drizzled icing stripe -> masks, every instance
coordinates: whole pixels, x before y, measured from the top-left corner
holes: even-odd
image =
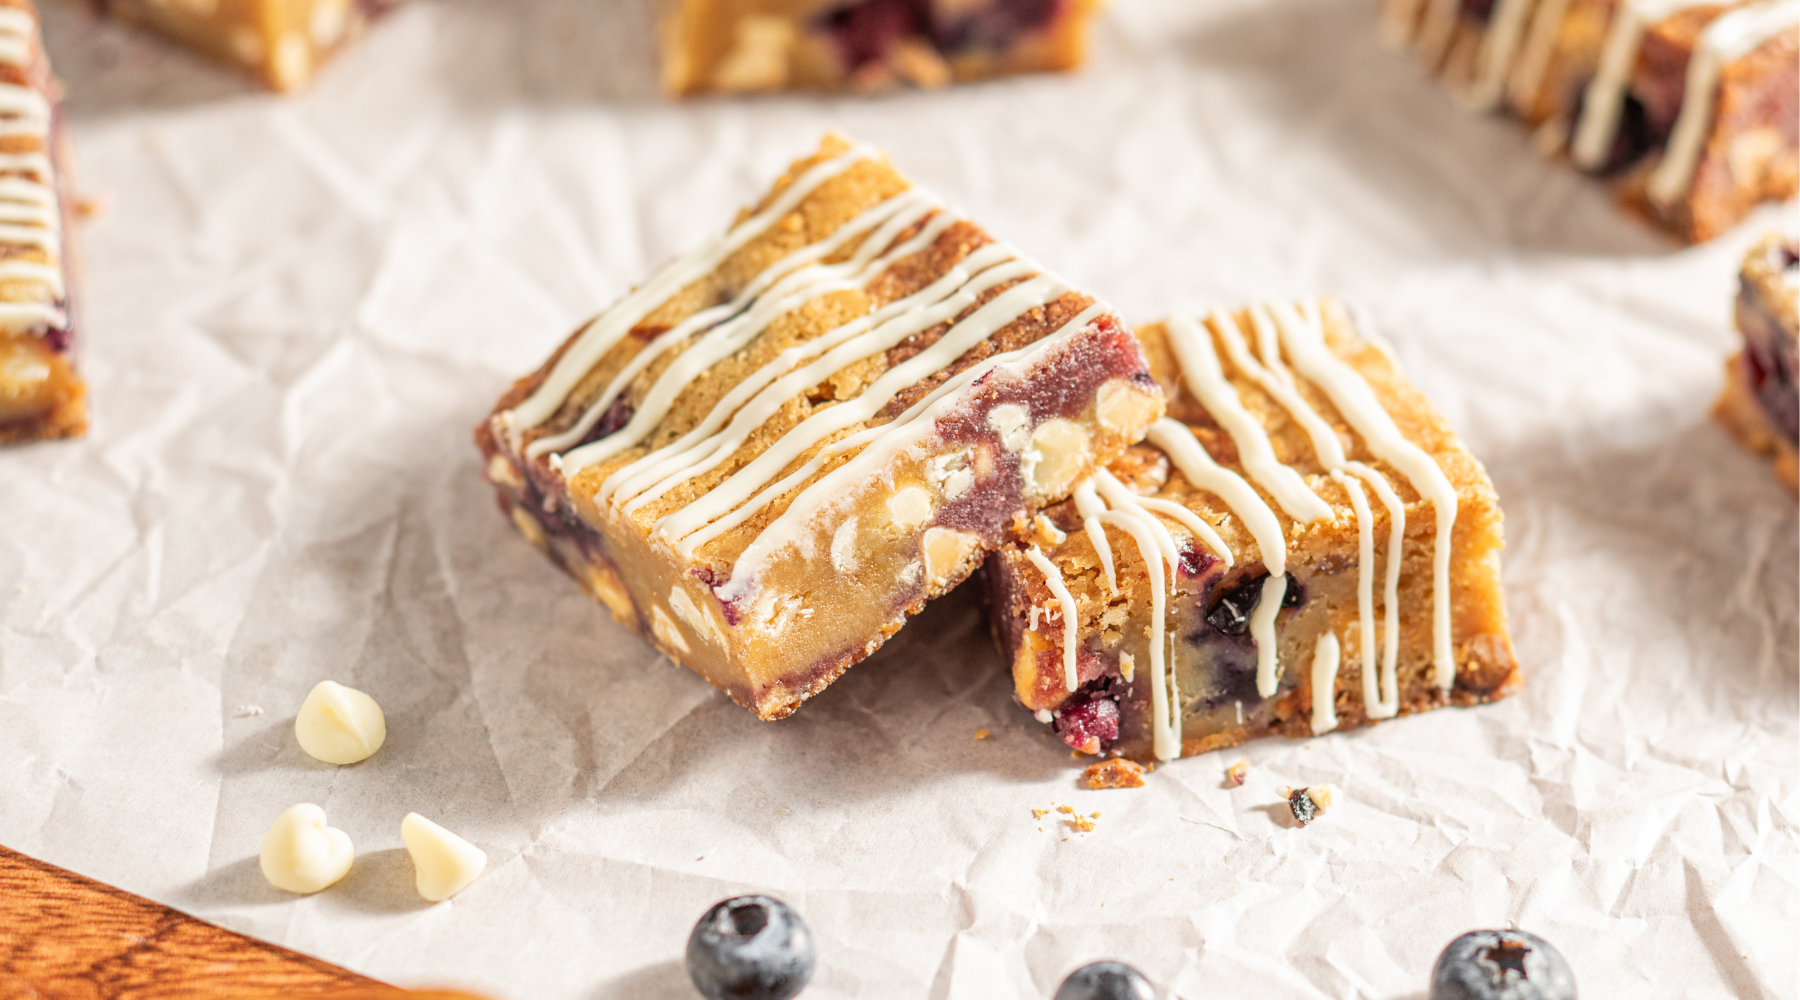
[[[1348,458],[1336,432],[1298,391],[1290,374],[1281,363],[1275,325],[1266,308],[1259,306],[1250,309],[1253,325],[1258,335],[1263,361],[1253,358],[1244,344],[1239,329],[1229,316],[1221,314],[1220,337],[1233,363],[1285,409],[1307,433],[1319,463],[1329,470],[1341,468]]]
[[[839,227],[826,239],[801,247],[765,268],[731,301],[698,312],[652,340],[623,367],[568,430],[533,442],[525,452],[530,457],[562,451],[582,441],[626,387],[651,363],[698,332],[705,333],[693,349],[711,361],[734,352],[743,340],[767,327],[769,321],[807,301],[830,292],[864,285],[881,271],[869,272],[872,258],[891,243],[894,237],[938,206],[916,187],[879,203]],[[631,424],[606,438],[604,447],[579,449],[559,463],[566,476],[638,441],[665,415],[673,394],[661,407],[640,408]],[[820,267],[817,262],[879,226],[848,261]],[[657,388],[670,380],[666,372]],[[685,367],[692,369],[693,359],[686,359]],[[655,417],[645,420],[645,409]],[[892,259],[884,254],[883,267]]]
[[[1099,496],[1092,479],[1084,481],[1075,488],[1073,495],[1077,510],[1083,521],[1084,530],[1097,554],[1104,572],[1109,594],[1116,596],[1118,591],[1114,562],[1111,547],[1099,518],[1107,509]]]
[[[1512,105],[1523,113],[1531,113],[1548,73],[1569,0],[1539,0],[1531,16],[1523,46],[1507,82],[1506,90]]]
[[[1326,347],[1321,314],[1316,306],[1304,314],[1290,306],[1276,305],[1271,310],[1278,327],[1282,343],[1296,370],[1326,393],[1346,421],[1360,434],[1372,453],[1404,474],[1418,492],[1435,506],[1437,526],[1433,564],[1433,656],[1436,684],[1447,691],[1454,683],[1455,665],[1451,647],[1449,573],[1452,533],[1457,510],[1457,492],[1435,460],[1402,434],[1365,379]]]
[[[1263,425],[1244,407],[1236,391],[1224,375],[1212,343],[1212,335],[1199,324],[1182,316],[1167,321],[1170,342],[1180,363],[1184,381],[1204,407],[1230,435],[1239,452],[1240,462],[1250,477],[1271,494],[1289,516],[1302,523],[1333,520],[1332,509],[1311,490],[1295,470],[1279,461]],[[1231,322],[1216,311],[1210,319],[1221,326]]]
[[[1066,690],[1073,691],[1078,687],[1078,674],[1076,649],[1077,637],[1077,625],[1074,599],[1067,588],[1060,571],[1051,561],[1046,558],[1038,547],[1034,545],[1026,551],[1027,557],[1044,576],[1046,585],[1059,602],[1059,612],[1064,624],[1063,661]]]
[[[861,162],[876,158],[876,150],[860,143],[848,151],[814,165],[784,189],[767,208],[661,268],[648,281],[585,326],[536,391],[519,405],[499,416],[503,425],[517,432],[540,425],[556,413],[583,378],[633,327],[668,299],[717,268],[725,259],[781,220],[817,189]]]
[[[929,286],[804,343],[787,348],[721,398],[704,420],[677,440],[630,463],[611,474],[595,496],[596,501],[623,504],[628,512],[659,495],[660,483],[705,457],[716,446],[727,420],[733,425],[748,419],[740,410],[771,393],[783,390],[770,387],[776,380],[791,393],[821,381],[823,376],[798,386],[791,384],[805,375],[786,375],[803,362],[893,321],[900,321],[867,343],[884,344],[889,333],[901,331],[901,338],[925,327],[913,325],[930,307],[940,303],[990,267],[1010,259],[1010,251],[1002,244],[988,244],[969,255]]]
[[[826,507],[851,494],[853,484],[872,478],[901,452],[931,433],[957,402],[956,396],[978,382],[1000,373],[1023,373],[1106,313],[1106,306],[1095,302],[1053,332],[1024,347],[988,358],[947,380],[890,423],[867,428],[827,446],[799,471],[765,490],[754,503],[767,502],[793,488],[818,471],[831,458],[861,449],[855,456],[805,489],[736,559],[728,584],[714,590],[723,601],[731,601],[745,595],[754,585],[758,566],[801,538],[809,521]],[[681,543],[684,550],[700,544],[698,533]],[[712,532],[722,522],[716,522],[705,531]]]
[[[828,341],[823,347],[844,339],[818,359],[779,378],[761,390],[731,418],[730,425],[684,453],[672,454],[658,464],[658,469],[674,469],[634,498],[631,489],[622,487],[614,496],[615,502],[631,501],[623,507],[629,513],[651,502],[684,481],[708,471],[730,458],[755,430],[771,418],[798,393],[827,379],[832,373],[882,353],[916,333],[953,318],[974,304],[979,295],[1003,282],[1029,276],[1036,268],[1026,261],[1008,261],[970,275],[966,269],[956,267],[949,277],[966,279],[961,288],[935,302],[922,301],[907,309],[898,309],[872,329],[850,339],[840,338],[834,331],[816,339]],[[974,263],[978,268],[1007,251],[997,246],[993,254],[984,254]],[[934,289],[947,282],[934,283]]]
[[[1355,516],[1358,532],[1357,597],[1358,603],[1358,622],[1365,705],[1380,701],[1380,693],[1376,688],[1377,662],[1371,569],[1374,560],[1372,516],[1362,484],[1338,470],[1332,470],[1330,475],[1346,492]]]
[[[1683,197],[1692,187],[1694,173],[1712,123],[1720,72],[1724,63],[1745,56],[1774,35],[1793,28],[1800,19],[1800,0],[1778,0],[1725,13],[1703,30],[1687,65],[1682,104],[1663,156],[1646,181],[1646,193],[1657,205],[1666,206]]]
[[[1383,633],[1381,642],[1382,658],[1379,683],[1372,679],[1373,668],[1371,660],[1363,660],[1365,712],[1371,718],[1389,718],[1398,713],[1397,657],[1399,645],[1398,583],[1402,566],[1406,515],[1405,506],[1386,479],[1374,470],[1358,462],[1350,462],[1346,468],[1372,487],[1387,509],[1390,527],[1385,567]]]
[[[1495,6],[1488,27],[1482,38],[1479,63],[1480,73],[1469,92],[1469,103],[1478,111],[1492,111],[1498,107],[1505,93],[1507,78],[1517,56],[1532,12],[1537,0],[1500,0]]]
[[[1585,91],[1570,150],[1571,160],[1582,169],[1592,171],[1604,166],[1621,122],[1630,78],[1645,29],[1685,9],[1713,4],[1718,0],[1625,0],[1610,23],[1597,68]]]
[[[1259,694],[1266,698],[1276,693],[1279,676],[1279,654],[1274,634],[1274,619],[1286,594],[1285,539],[1276,515],[1249,484],[1233,472],[1217,464],[1186,425],[1166,417],[1154,424],[1146,438],[1166,453],[1190,484],[1219,496],[1253,535],[1269,575],[1262,585],[1258,605],[1251,618],[1250,630],[1257,649],[1257,681]]]
[[[5,7],[0,9],[0,63],[23,67],[32,63],[32,40],[36,30],[36,21],[29,12],[15,8]]]
[[[1335,633],[1328,629],[1321,634],[1316,642],[1311,667],[1312,697],[1311,730],[1315,736],[1336,729],[1339,721],[1335,711],[1335,685],[1341,658],[1341,649],[1339,641]]]
[[[61,255],[60,216],[51,161],[46,152],[0,153],[0,187],[0,245],[35,248],[53,257]],[[0,137],[21,137],[47,144],[53,112],[46,95],[30,86],[0,83]],[[32,64],[37,25],[31,13],[15,8],[0,8],[0,63],[22,67]],[[0,328],[67,329],[68,315],[59,304],[48,302],[0,302]],[[44,285],[58,301],[66,294],[61,268],[38,261],[0,260],[0,281],[24,281]]]
[[[1153,752],[1160,760],[1172,759],[1180,754],[1178,699],[1173,697],[1165,649],[1166,598],[1164,580],[1165,553],[1157,533],[1167,536],[1166,529],[1145,511],[1128,505],[1124,509],[1107,511],[1099,517],[1103,523],[1117,526],[1134,539],[1151,581],[1152,608],[1150,637],[1153,739]]]
[[[659,520],[652,533],[681,548],[684,556],[775,498],[767,492],[753,501],[752,493],[772,480],[779,472],[830,435],[875,416],[897,393],[938,371],[1027,312],[1053,301],[1070,289],[1053,275],[1042,274],[1007,289],[950,329],[933,345],[884,373],[854,398],[812,413],[728,479],[686,507]]]

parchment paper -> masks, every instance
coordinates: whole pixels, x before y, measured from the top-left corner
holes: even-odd
[[[1573,962],[1585,997],[1795,997],[1800,906],[1800,603],[1795,500],[1707,418],[1727,352],[1737,256],[1756,234],[1797,220],[1774,209],[1714,245],[1682,250],[1615,209],[1604,190],[1538,155],[1516,124],[1472,116],[1376,39],[1368,0],[1116,0],[1087,73],[888,98],[659,101],[644,11],[625,0],[422,0],[384,23],[305,95],[285,101],[71,4],[50,3],[50,47],[66,84],[84,184],[106,207],[83,231],[94,430],[87,440],[0,453],[0,842],[235,928],[404,984],[455,984],[509,998],[689,998],[679,961],[692,921],[717,898],[758,889],[789,899],[816,932],[822,964],[808,997],[1042,998],[1078,963],[1116,955],[1187,998],[1421,998],[1436,953],[1461,930],[1517,923],[1554,941]],[[969,587],[943,600],[789,721],[764,725],[618,627],[521,539],[493,507],[468,436],[504,386],[658,262],[715,230],[829,127],[882,143],[909,174],[1135,319],[1264,297],[1336,293],[1364,302],[1410,372],[1488,465],[1507,510],[1506,592],[1528,689],[1510,701],[1301,742],[1252,744],[1247,785],[1223,787],[1231,750],[1162,766],[1140,791],[1078,790],[1071,755],[1016,706]],[[302,900],[263,883],[254,855],[273,816],[299,801],[318,802],[361,852],[344,883]],[[373,693],[388,713],[387,747],[354,768],[320,765],[297,750],[291,718],[308,688],[328,677]],[[487,850],[489,873],[452,903],[417,899],[397,824],[415,809]],[[1305,830],[1287,821],[1276,787],[1330,780],[1345,802]],[[1070,836],[1051,804],[1102,813],[1092,834]]]

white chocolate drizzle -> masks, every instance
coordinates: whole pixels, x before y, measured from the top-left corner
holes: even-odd
[[[1077,616],[1075,602],[1065,583],[1060,570],[1034,545],[1026,551],[1027,558],[1044,575],[1046,584],[1058,602],[1058,608],[1063,624],[1063,662],[1066,689],[1072,692],[1078,687],[1077,644]],[[1032,624],[1035,631],[1036,621],[1034,614]]]
[[[1181,365],[1184,383],[1232,439],[1239,452],[1239,460],[1252,480],[1269,492],[1291,518],[1304,523],[1334,520],[1332,509],[1310,489],[1295,470],[1279,461],[1264,426],[1244,407],[1237,393],[1225,377],[1213,347],[1211,334],[1200,324],[1181,316],[1168,321],[1169,341]],[[1210,317],[1214,324],[1230,324],[1230,320],[1217,311]]]
[[[1778,0],[1737,9],[1720,16],[1702,31],[1687,65],[1681,108],[1662,157],[1647,179],[1646,194],[1658,206],[1666,206],[1682,198],[1691,188],[1696,168],[1712,125],[1720,74],[1725,63],[1745,56],[1779,32],[1792,29],[1800,19],[1800,0]]]
[[[627,426],[596,442],[563,455],[558,465],[568,476],[640,441],[662,420],[677,393],[697,374],[735,352],[776,317],[831,292],[866,286],[895,260],[925,247],[955,219],[947,214],[928,230],[929,240],[913,240],[874,259],[901,232],[919,223],[939,205],[916,187],[879,203],[842,225],[824,240],[806,245],[763,269],[732,301],[700,311],[652,340],[623,367],[569,429],[533,442],[525,451],[530,458],[570,448],[587,435],[624,389],[656,359],[700,332],[701,338],[661,376]],[[831,266],[816,263],[874,229],[848,260]]]
[[[1401,472],[1420,495],[1434,505],[1437,527],[1433,557],[1433,657],[1436,684],[1446,691],[1454,684],[1455,668],[1451,639],[1449,571],[1453,528],[1457,510],[1456,490],[1433,458],[1404,437],[1365,379],[1353,368],[1335,356],[1325,342],[1322,319],[1318,306],[1304,311],[1280,304],[1271,307],[1284,347],[1296,370],[1326,393],[1348,424],[1355,429],[1375,456]]]
[[[1539,0],[1530,18],[1523,45],[1509,74],[1506,87],[1508,98],[1513,107],[1523,113],[1532,113],[1548,73],[1569,0]]]
[[[49,301],[15,301],[0,303],[0,328],[25,330],[40,334],[49,329],[67,329],[68,316],[60,304],[66,293],[60,261],[61,251],[61,217],[53,168],[47,151],[0,153],[0,246],[31,248],[51,257],[51,263],[18,259],[0,260],[0,282],[27,282],[44,287]],[[35,87],[9,83],[0,85],[0,136],[32,139],[48,149],[53,110],[47,97]],[[37,22],[31,13],[17,8],[0,8],[0,63],[28,68],[35,58]]]
[[[831,435],[874,417],[897,393],[941,369],[1030,310],[1048,304],[1070,289],[1053,275],[1040,274],[1007,289],[963,319],[928,348],[887,371],[853,398],[815,411],[741,469],[693,503],[658,520],[653,532],[686,555],[737,525],[811,475],[829,456],[841,453],[841,445],[871,432],[886,432],[886,425],[870,428],[823,450],[800,470],[754,496],[782,470]]]
[[[1646,29],[1686,8],[1710,5],[1718,0],[1624,0],[1611,21],[1595,74],[1586,88],[1569,152],[1572,161],[1583,170],[1596,171],[1605,165],[1622,119],[1631,76],[1636,63],[1641,40]]]
[[[1339,433],[1305,397],[1281,356],[1284,347],[1296,370],[1325,394],[1375,455],[1399,470],[1438,511],[1438,532],[1434,563],[1434,661],[1439,685],[1448,686],[1443,668],[1448,656],[1448,544],[1456,509],[1455,491],[1432,458],[1403,437],[1360,373],[1336,357],[1325,344],[1322,309],[1314,305],[1264,305],[1249,310],[1258,348],[1254,352],[1230,316],[1216,312],[1208,321],[1233,366],[1281,405],[1307,433],[1326,473],[1346,491],[1358,530],[1358,632],[1365,713],[1372,720],[1398,713],[1398,584],[1404,553],[1406,507],[1382,473],[1349,457]],[[1115,526],[1133,536],[1151,578],[1152,752],[1164,760],[1180,755],[1181,716],[1172,636],[1164,626],[1167,602],[1162,566],[1167,563],[1171,586],[1180,562],[1174,539],[1156,514],[1182,525],[1230,566],[1234,558],[1212,527],[1186,506],[1157,497],[1138,497],[1103,468],[1074,491],[1075,503],[1113,591],[1117,592],[1115,569],[1104,527]],[[1188,426],[1166,417],[1151,427],[1146,440],[1162,450],[1193,487],[1217,495],[1255,540],[1268,573],[1248,628],[1258,650],[1257,685],[1260,697],[1272,697],[1279,689],[1280,665],[1274,625],[1286,591],[1286,541],[1276,512],[1243,477],[1215,463]],[[1242,407],[1223,375],[1202,327],[1189,323],[1187,350],[1175,348],[1184,379],[1223,427],[1228,425],[1211,406]],[[1329,629],[1317,640],[1312,661],[1313,732],[1336,729],[1335,685],[1342,661],[1341,642]],[[1366,490],[1373,489],[1385,507],[1389,519],[1380,641],[1374,607],[1375,523]],[[1036,549],[1033,562],[1060,586],[1060,571]],[[1212,363],[1197,379],[1187,366],[1189,358]]]
[[[1513,67],[1537,0],[1497,0],[1488,26],[1482,37],[1478,62],[1478,74],[1468,93],[1469,104],[1477,110],[1485,112],[1497,109],[1505,94],[1508,75]]]
[[[768,207],[661,268],[651,278],[585,326],[533,394],[517,406],[501,415],[501,424],[516,433],[542,424],[556,413],[588,372],[635,326],[661,304],[717,268],[726,259],[790,213],[813,192],[860,163],[876,156],[874,148],[860,143],[845,152],[814,165],[788,185]]]
[[[1311,729],[1315,736],[1337,728],[1339,721],[1335,711],[1335,684],[1340,665],[1341,651],[1339,640],[1334,632],[1327,628],[1316,640],[1311,667],[1312,700]]]

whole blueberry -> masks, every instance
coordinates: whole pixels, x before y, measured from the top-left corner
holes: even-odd
[[[1465,933],[1451,942],[1441,954],[1432,971],[1430,1000],[1577,1000],[1577,990],[1570,966],[1555,948],[1535,935],[1519,930],[1478,930]]]
[[[1055,994],[1054,1000],[1156,1000],[1156,992],[1149,980],[1140,972],[1131,966],[1118,961],[1104,960],[1091,963],[1072,972],[1063,982]]]
[[[693,928],[686,950],[686,969],[693,984],[708,1000],[790,1000],[808,984],[815,967],[815,949],[809,930],[800,916],[783,902],[760,894],[729,898],[712,906]]]

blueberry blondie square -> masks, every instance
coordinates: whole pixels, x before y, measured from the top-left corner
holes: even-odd
[[[28,0],[0,0],[0,444],[77,436],[87,429],[86,389],[74,365],[73,254],[69,244],[69,197],[66,185],[67,145],[56,89],[41,41],[36,9]]]
[[[122,20],[142,24],[215,59],[251,72],[270,88],[285,92],[304,87],[320,66],[364,31],[373,19],[399,4],[402,0],[93,0],[97,8]]]
[[[1718,419],[1751,451],[1772,456],[1777,477],[1791,488],[1800,489],[1800,472],[1795,453],[1800,441],[1800,318],[1800,244],[1791,238],[1771,234],[1750,250],[1743,261],[1735,310],[1736,324],[1744,340],[1744,348],[1727,363],[1725,386],[1714,411]]]
[[[501,506],[524,533],[622,621],[765,720],[782,718],[876,648],[929,600],[956,585],[1004,538],[1141,437],[1162,412],[1162,396],[1135,338],[1113,312],[906,180],[878,151],[831,135],[726,232],[673,261],[568,339],[547,364],[508,391],[475,435]]]
[[[1302,737],[1449,705],[1486,703],[1520,687],[1500,585],[1501,512],[1486,473],[1428,402],[1406,382],[1387,354],[1364,339],[1344,307],[1327,301],[1268,305],[1151,325],[1137,331],[1169,411],[1147,437],[1047,511],[1033,534],[1013,537],[981,571],[994,635],[1013,673],[1016,698],[1078,751],[1147,761],[1196,754],[1271,734]]]
[[[1709,2],[1705,0],[1387,0],[1386,27],[1394,39],[1413,45],[1431,67],[1485,110],[1507,106],[1538,129],[1541,144],[1587,172],[1611,178],[1622,201],[1692,243],[1710,239],[1732,227],[1762,201],[1791,199],[1800,187],[1800,0]]]
[[[928,88],[1010,74],[1075,69],[1085,60],[1087,31],[1101,0],[664,0],[661,27],[664,85],[671,94],[772,91],[790,88],[880,90],[901,86]]]

